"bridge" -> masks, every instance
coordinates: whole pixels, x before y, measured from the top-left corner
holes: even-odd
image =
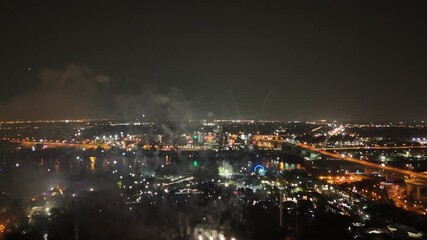
[[[397,168],[395,167],[385,166],[378,164],[345,156],[336,153],[332,153],[325,150],[316,148],[305,144],[297,144],[297,146],[311,151],[319,153],[323,155],[350,162],[358,164],[367,167],[381,170],[394,173],[400,174],[421,180],[427,181],[427,174],[424,174],[408,170]]]
[[[27,148],[33,147],[39,145],[47,146],[49,148],[83,148],[88,149],[100,147],[108,150],[111,147],[106,144],[100,144],[80,143],[72,143],[52,142],[37,142],[25,141],[21,141],[23,142],[18,142],[20,143],[22,147]]]
[[[372,147],[336,148],[317,148],[306,144],[298,143],[297,146],[310,151],[319,153],[319,154],[342,160],[349,162],[355,163],[363,166],[367,168],[379,169],[384,171],[406,176],[420,180],[427,181],[427,174],[412,171],[389,166],[385,166],[378,164],[354,158],[340,155],[341,154],[329,152],[328,150],[337,150],[360,149],[367,149],[365,150],[374,149],[400,149],[423,148],[427,148],[427,146],[376,146]],[[274,135],[256,135],[257,137],[255,140],[259,141],[277,143],[284,143],[288,141]]]
[[[405,181],[407,188],[407,195],[412,196],[413,196],[415,200],[419,201],[423,199],[422,194],[423,190],[426,191],[427,187],[427,181],[418,180],[412,179],[406,179]]]
[[[390,150],[409,149],[427,149],[427,146],[423,145],[418,145],[416,146],[359,146],[335,147],[326,147],[322,148],[323,150],[332,151],[337,150],[335,151],[346,150]]]

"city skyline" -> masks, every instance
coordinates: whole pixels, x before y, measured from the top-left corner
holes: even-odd
[[[0,240],[90,240],[94,239],[153,240],[350,240],[427,239],[427,110],[427,80],[427,5],[421,0],[406,1],[386,0],[331,1],[243,0],[171,0],[116,1],[52,0],[34,1],[4,0],[0,5]]]

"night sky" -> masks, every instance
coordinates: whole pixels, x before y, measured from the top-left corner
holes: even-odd
[[[298,1],[207,1],[203,0],[189,1],[93,1],[29,1],[5,0],[0,2],[0,119],[12,120],[100,118],[121,119],[141,119],[143,115],[152,120],[225,119],[260,119],[305,120],[325,119],[350,120],[427,120],[427,4],[423,1]]]

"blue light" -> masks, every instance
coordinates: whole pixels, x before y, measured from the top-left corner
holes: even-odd
[[[261,174],[262,176],[265,172],[265,168],[261,165],[256,165],[254,168],[254,172],[257,173]]]

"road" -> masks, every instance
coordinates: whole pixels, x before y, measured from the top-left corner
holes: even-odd
[[[353,158],[340,155],[341,154],[333,153],[329,152],[325,150],[316,148],[305,144],[298,144],[296,145],[300,147],[311,151],[317,152],[323,155],[350,162],[362,165],[368,167],[396,173],[401,174],[407,175],[411,177],[415,177],[419,179],[427,180],[427,175],[412,171],[402,169],[388,166],[382,166],[382,165],[366,161]]]
[[[396,206],[415,213],[418,214],[423,215],[427,215],[427,209],[423,208],[421,204],[408,203],[408,201],[404,199],[405,193],[404,195],[405,188],[399,187],[398,185],[394,185],[392,186],[387,188],[388,195],[395,204]]]
[[[338,150],[389,150],[408,149],[427,149],[427,146],[423,145],[421,146],[367,146],[349,147],[330,147],[323,148],[321,149],[329,151]]]
[[[49,148],[84,148],[88,149],[100,147],[105,149],[109,149],[111,147],[105,144],[94,144],[74,143],[67,143],[47,142],[28,142],[24,141],[26,142],[20,142],[21,146],[26,147],[32,147],[39,144],[41,145],[45,145]]]

